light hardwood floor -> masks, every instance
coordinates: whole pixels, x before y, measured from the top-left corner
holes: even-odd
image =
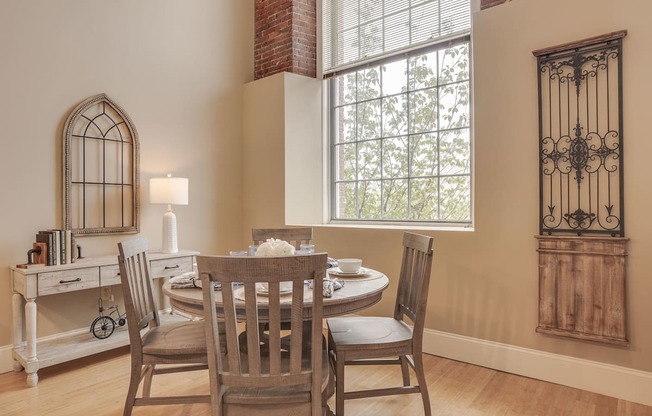
[[[652,416],[652,407],[645,406],[571,388],[522,377],[437,357],[425,355],[426,372],[432,405],[433,415],[464,415],[469,416],[492,415],[514,415],[559,416],[563,415]],[[4,416],[88,416],[121,415],[129,379],[129,355],[126,347],[99,355],[44,369],[39,372],[40,379],[36,388],[26,387],[24,372],[0,374],[0,414]],[[362,399],[345,402],[347,415],[394,416],[423,415],[419,394],[383,398]],[[181,393],[208,391],[206,373],[201,371],[178,375],[160,376],[152,392]],[[384,369],[376,371],[371,367],[347,367],[347,388],[370,387],[400,381],[400,369]],[[134,416],[179,416],[183,415],[206,416],[210,413],[204,403],[184,406],[163,406],[134,408]]]

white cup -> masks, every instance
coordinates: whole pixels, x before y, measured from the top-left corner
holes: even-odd
[[[300,244],[300,251],[306,254],[313,254],[315,251],[315,246],[312,244]]]
[[[279,287],[280,292],[288,292],[292,290],[292,284],[291,280],[286,282],[280,282]],[[269,284],[266,282],[262,283],[257,283],[257,285],[258,289],[268,293],[269,289]]]
[[[345,273],[357,273],[360,269],[362,265],[362,259],[344,258],[346,259],[338,259],[338,266],[341,271]]]

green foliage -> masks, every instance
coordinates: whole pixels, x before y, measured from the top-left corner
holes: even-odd
[[[335,141],[334,148],[337,209],[333,217],[341,219],[410,220],[440,222],[469,222],[471,214],[470,147],[470,117],[469,44],[460,45],[339,76],[332,80],[335,84]]]

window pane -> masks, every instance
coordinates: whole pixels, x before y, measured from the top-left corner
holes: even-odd
[[[447,129],[469,126],[470,120],[469,93],[469,86],[468,82],[461,82],[463,83],[451,84],[440,88],[439,101],[440,117],[441,129]]]
[[[460,129],[447,131],[441,133],[440,147],[441,175],[470,174],[470,133],[469,129]]]
[[[468,45],[464,44],[455,47],[449,48],[439,52],[439,66],[440,70],[439,75],[439,84],[469,80],[469,66]]]
[[[383,2],[376,0],[357,0],[360,6],[359,13],[361,21],[366,22],[378,19],[382,17],[383,11]],[[348,2],[353,3],[352,0]]]
[[[410,3],[410,0],[385,0],[385,14],[391,14],[401,10],[406,10]]]
[[[356,203],[355,192],[356,188],[355,183],[337,183],[335,189],[336,198],[335,199],[336,204],[335,208],[336,218],[343,219],[352,219],[357,218],[356,212]]]
[[[451,221],[470,221],[470,176],[453,176],[451,177],[445,177],[441,179],[441,219]]]
[[[385,17],[385,51],[394,50],[405,47],[410,45],[410,26],[408,22],[409,20],[409,12],[407,10],[396,14]]]
[[[436,178],[429,178],[425,179],[414,179],[410,180],[410,199],[410,219],[417,220],[439,220],[438,211],[438,182]]]
[[[381,136],[380,99],[371,101],[359,103],[357,110],[357,140],[368,140],[377,138]]]
[[[411,136],[410,150],[411,158],[411,177],[433,176],[438,174],[438,160],[439,156],[438,151],[438,145],[437,138],[438,136],[435,132],[430,134],[420,134]]]
[[[407,134],[408,130],[407,115],[407,94],[403,94],[383,98],[383,111],[382,115],[383,125],[382,137],[388,137]]]
[[[408,97],[409,101],[409,110],[410,130],[414,133],[434,131],[436,130],[438,125],[437,113],[437,89],[435,88],[410,93]]]
[[[379,54],[383,52],[384,39],[382,31],[382,21],[376,21],[360,26],[360,56],[363,58]]]
[[[353,28],[354,29],[344,31],[341,36],[341,41],[344,47],[338,48],[337,63],[349,62],[355,60],[359,58],[359,44],[358,37],[359,31],[357,27]]]
[[[357,90],[358,95],[357,100],[360,101],[378,98],[380,95],[380,67],[375,67],[363,70],[357,72],[358,92]]]
[[[356,112],[357,108],[355,104],[336,108],[334,111],[334,123],[333,123],[335,143],[350,142],[354,141],[356,138]]]
[[[334,152],[335,160],[335,170],[336,180],[340,181],[347,180],[356,180],[356,144],[347,144],[335,146]]]
[[[335,99],[334,104],[338,105],[351,103],[356,101],[356,73],[349,73],[335,78]]]
[[[398,138],[386,139],[383,142],[382,157],[382,173],[384,178],[408,177],[408,163],[407,136],[397,137]]]
[[[407,218],[408,196],[408,180],[404,179],[405,180],[389,180],[383,181],[382,188],[383,201],[382,202],[382,213],[384,219],[400,220],[401,219]]]
[[[400,93],[406,91],[407,81],[406,63],[404,59],[396,62],[390,63],[383,66],[382,79],[382,96],[391,95]]]
[[[409,59],[409,87],[411,91],[419,89],[433,87],[437,85],[437,68],[438,64],[437,55],[437,51],[431,53],[418,56]]]
[[[381,141],[379,140],[360,142],[358,145],[358,179],[375,179],[380,178],[380,169]]]
[[[433,1],[413,8],[411,17],[412,39],[411,43],[417,43],[431,39],[435,39],[440,36],[439,27],[439,1]]]
[[[363,181],[358,183],[358,210],[360,219],[377,219],[381,217],[381,188],[380,181]]]
[[[357,1],[341,0],[337,0],[337,10],[341,10],[340,14],[341,18],[338,19],[342,28],[350,28],[358,24],[358,13],[359,15],[358,3]]]

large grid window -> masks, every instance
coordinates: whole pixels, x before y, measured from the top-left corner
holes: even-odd
[[[383,51],[382,56],[338,71],[334,69],[329,80],[330,100],[331,218],[337,220],[469,224],[471,219],[471,151],[470,64],[470,40],[467,23],[465,32],[443,41],[437,36],[426,45],[390,56]],[[421,9],[426,2],[433,11],[432,20],[421,14],[422,21],[431,26],[441,28],[430,21],[441,17],[433,10],[449,6],[447,0],[410,2],[405,0],[406,5],[419,3]],[[360,56],[359,41],[351,44],[355,56]],[[333,56],[348,56],[345,50]],[[449,3],[459,6],[462,2],[455,0]],[[402,43],[400,39],[393,39],[396,44]],[[331,16],[329,21],[339,21]]]

